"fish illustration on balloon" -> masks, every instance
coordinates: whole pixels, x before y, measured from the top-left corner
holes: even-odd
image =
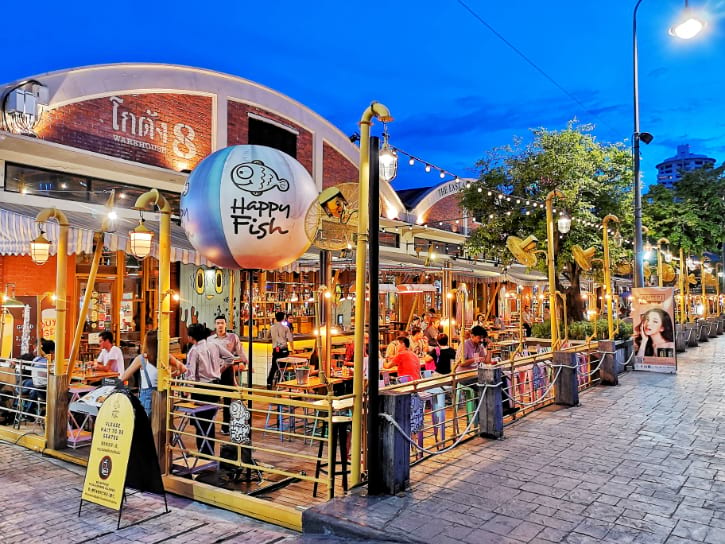
[[[255,196],[260,196],[265,192],[277,187],[280,191],[285,192],[289,189],[290,185],[288,180],[279,178],[276,172],[259,160],[252,161],[239,164],[234,167],[231,172],[231,177],[232,181],[238,188],[250,193]]]

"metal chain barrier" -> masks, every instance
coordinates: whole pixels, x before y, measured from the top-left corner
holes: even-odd
[[[430,450],[419,445],[413,441],[409,434],[405,432],[390,414],[382,413],[378,415],[389,423],[412,445],[419,451],[432,455],[439,455],[448,452],[457,446],[466,436],[477,419],[481,407],[487,390],[502,385],[502,381],[496,384],[475,384],[483,388],[478,405],[467,426],[454,443],[447,447],[441,450]]]

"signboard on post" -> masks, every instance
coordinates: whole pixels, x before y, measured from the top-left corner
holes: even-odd
[[[85,477],[81,499],[116,510],[120,510],[123,499],[128,464],[135,422],[134,410],[130,400],[125,394],[118,392],[109,396],[101,406],[96,420],[90,454]]]
[[[676,361],[674,317],[674,288],[670,287],[633,288],[632,316],[634,331],[634,370],[641,370],[668,373],[676,373],[677,367]]]

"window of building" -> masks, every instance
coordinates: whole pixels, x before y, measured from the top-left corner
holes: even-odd
[[[132,208],[138,196],[148,191],[149,187],[143,187],[68,173],[49,170],[36,167],[10,163],[6,163],[5,172],[5,182],[4,191],[11,192],[29,194],[59,199],[104,205],[112,190],[116,190],[116,206],[122,208]],[[174,213],[178,213],[180,206],[180,194],[161,190],[160,192],[168,201]]]
[[[293,131],[286,129],[281,126],[252,117],[249,117],[248,143],[251,145],[262,145],[274,148],[284,152],[294,158],[297,158],[297,136]]]
[[[399,234],[383,231],[379,232],[379,245],[386,247],[399,247]]]

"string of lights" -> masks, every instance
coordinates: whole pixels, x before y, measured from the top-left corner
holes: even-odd
[[[545,201],[503,193],[494,188],[489,188],[479,180],[472,181],[466,178],[466,188],[470,188],[474,185],[479,185],[477,189],[479,193],[486,191],[488,196],[498,200],[498,204],[511,203],[511,206],[523,206],[533,208],[534,212],[545,209]],[[409,166],[413,166],[417,163],[424,164],[426,173],[434,171],[439,172],[439,177],[443,179],[450,177],[452,182],[463,183],[462,178],[446,169],[436,165],[432,161],[427,161],[396,146],[389,146],[397,153],[408,157]],[[459,217],[449,218],[437,221],[439,227],[446,223],[454,222],[458,224],[464,220],[470,220],[475,223],[480,223],[475,216],[466,215]],[[586,227],[602,228],[601,220],[593,221],[572,218],[572,221],[577,221]],[[524,208],[520,212],[527,216],[531,215],[533,210]],[[565,215],[565,211],[554,208],[553,214]],[[506,210],[505,215],[510,216],[515,210]],[[495,214],[488,214],[488,220],[495,218]],[[428,228],[428,223],[420,223],[424,228]],[[623,240],[623,242],[632,245],[631,240]],[[610,234],[614,235],[614,231],[609,230]]]

